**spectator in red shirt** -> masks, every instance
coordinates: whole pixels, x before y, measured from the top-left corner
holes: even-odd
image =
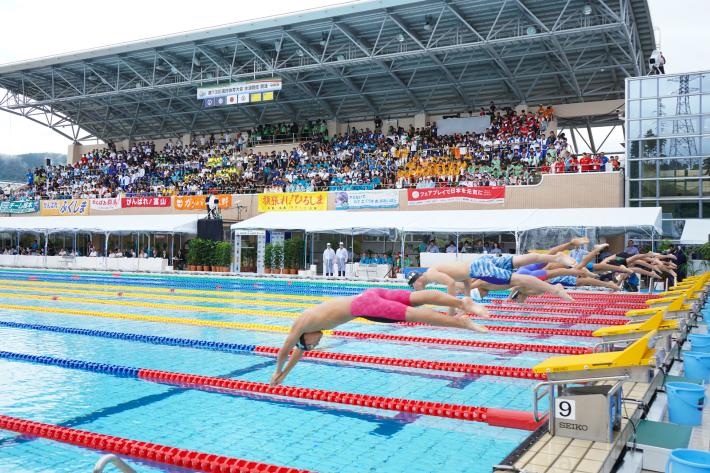
[[[588,154],[584,153],[582,157],[579,161],[579,163],[581,167],[581,172],[590,172],[592,168],[592,161]]]
[[[593,157],[593,158],[591,166],[592,166],[592,171],[595,172],[599,172],[601,171],[602,161],[601,156],[598,154]]]
[[[610,161],[612,168],[613,171],[619,171],[620,169],[620,163],[617,156],[613,156]]]
[[[579,163],[575,155],[572,155],[570,160],[569,163],[569,172],[574,173],[578,172],[579,167]]]
[[[554,170],[555,174],[563,174],[565,170],[565,164],[562,158],[560,157],[559,157],[554,164]]]

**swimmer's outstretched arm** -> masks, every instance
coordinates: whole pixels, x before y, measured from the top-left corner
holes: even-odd
[[[290,331],[283,345],[279,351],[277,357],[276,369],[270,380],[270,385],[273,386],[281,384],[285,378],[301,358],[303,354],[302,350],[296,347],[298,341],[303,332],[301,321],[297,319]],[[293,348],[293,352],[289,360],[289,354]],[[285,362],[288,358],[288,363]],[[285,369],[283,364],[286,364]]]

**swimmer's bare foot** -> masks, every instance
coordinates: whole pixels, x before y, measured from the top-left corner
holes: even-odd
[[[599,278],[599,275],[591,271],[589,271],[586,267],[582,269],[581,268],[582,276],[580,277],[583,277],[595,279]]]
[[[472,299],[468,297],[464,297],[462,300],[462,305],[461,310],[465,313],[471,313],[483,318],[490,318],[490,314],[484,305],[480,304],[474,303]]]
[[[461,317],[464,321],[465,327],[470,330],[481,333],[488,333],[489,329],[487,327],[474,323],[466,314],[461,314],[456,317]]]
[[[628,274],[632,274],[633,272],[634,271],[622,265],[620,265],[619,268],[619,272],[627,273]]]
[[[590,240],[586,237],[579,237],[571,240],[570,243],[575,246],[579,246],[589,244]]]
[[[573,258],[563,253],[559,253],[555,255],[554,262],[561,264],[568,267],[572,267],[576,265],[577,261]]]
[[[574,302],[575,301],[567,292],[561,284],[557,284],[552,287],[554,288],[551,292],[555,295],[556,295],[562,299],[570,302]]]

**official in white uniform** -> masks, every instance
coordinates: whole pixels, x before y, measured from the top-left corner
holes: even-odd
[[[334,262],[336,255],[335,251],[332,248],[330,243],[327,243],[327,246],[323,254],[324,272],[325,276],[333,276]]]
[[[339,242],[339,248],[336,253],[336,262],[338,269],[338,276],[345,276],[346,264],[349,257],[347,249],[344,246],[344,242]]]

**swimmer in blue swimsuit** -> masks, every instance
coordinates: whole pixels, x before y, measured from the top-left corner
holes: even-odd
[[[562,253],[553,255],[534,253],[523,255],[511,255],[499,256],[485,255],[474,260],[470,264],[463,262],[441,264],[430,268],[424,273],[411,277],[408,283],[416,290],[422,290],[430,283],[438,283],[446,285],[449,294],[456,295],[456,283],[462,283],[466,295],[471,294],[472,282],[481,290],[506,289],[514,285],[529,288],[533,290],[553,293],[566,300],[572,300],[562,286],[553,286],[535,277],[514,272],[515,268],[537,263],[549,264],[554,263],[570,266],[576,265],[576,261]]]

